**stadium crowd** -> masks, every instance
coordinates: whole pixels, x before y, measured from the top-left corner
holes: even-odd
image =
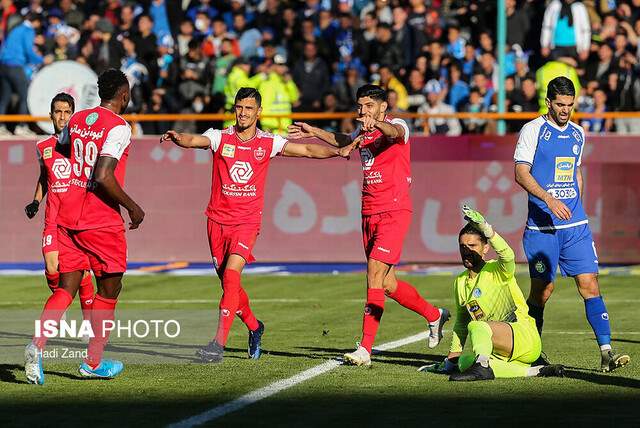
[[[238,87],[255,86],[263,95],[263,113],[287,113],[293,111],[337,112],[354,110],[356,89],[366,82],[378,83],[388,90],[390,112],[495,112],[497,100],[496,1],[484,0],[175,0],[152,0],[132,2],[124,0],[0,0],[0,113],[28,113],[26,95],[30,79],[39,68],[56,61],[71,60],[86,64],[98,74],[110,67],[120,68],[130,80],[132,97],[128,113],[192,113],[229,111]],[[570,77],[578,89],[577,111],[640,111],[640,0],[507,0],[506,90],[508,112],[535,112],[543,108],[544,89],[552,78],[560,74]],[[493,123],[486,120],[429,118],[427,125],[417,119],[412,125],[431,134],[493,133]],[[640,119],[589,119],[580,123],[590,132],[640,133]],[[187,132],[200,132],[211,123],[183,122],[146,122],[141,125],[144,134],[160,134],[173,125]],[[350,131],[354,125],[349,119],[316,121],[323,129]],[[262,119],[262,128],[284,134],[290,120]],[[32,135],[32,130],[21,124],[14,129],[15,135]],[[523,122],[509,121],[508,130],[517,133]],[[0,125],[0,137],[11,134],[7,127]]]

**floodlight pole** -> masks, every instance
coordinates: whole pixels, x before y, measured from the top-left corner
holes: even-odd
[[[505,89],[505,81],[506,77],[505,70],[505,59],[506,37],[507,24],[506,19],[506,9],[505,0],[498,0],[497,5],[498,9],[497,22],[497,37],[498,65],[498,113],[505,113],[505,100],[506,96]],[[497,131],[498,135],[504,135],[506,132],[506,124],[504,119],[499,119],[497,125]]]

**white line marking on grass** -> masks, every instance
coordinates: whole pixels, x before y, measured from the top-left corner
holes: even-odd
[[[333,370],[342,364],[339,360],[331,360],[311,368],[286,379],[278,381],[259,389],[253,391],[227,403],[215,407],[202,413],[167,426],[170,428],[183,428],[192,427],[210,422],[223,416],[238,410],[290,388],[296,385]],[[428,335],[427,331],[405,338],[380,345],[374,348],[374,351],[383,351],[393,349],[426,339]]]

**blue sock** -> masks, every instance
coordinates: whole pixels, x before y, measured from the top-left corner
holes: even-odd
[[[594,332],[599,346],[610,345],[611,339],[611,334],[609,318],[602,296],[599,296],[583,300],[585,304],[586,317]]]

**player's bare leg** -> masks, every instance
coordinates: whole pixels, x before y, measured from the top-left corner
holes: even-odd
[[[344,360],[345,364],[371,366],[371,351],[384,309],[385,297],[384,280],[392,266],[369,257],[367,268],[367,299],[363,319],[363,333],[360,345],[355,351],[344,355]]]
[[[610,372],[629,363],[630,359],[629,355],[622,353],[615,353],[611,346],[611,333],[608,313],[603,299],[600,293],[597,275],[593,273],[578,274],[574,278],[579,293],[584,300],[585,306],[586,317],[593,330],[601,352],[601,370],[604,372]]]
[[[100,277],[96,276],[97,288],[97,292],[93,301],[91,313],[91,323],[94,336],[90,339],[88,347],[87,357],[80,366],[80,374],[86,377],[92,377],[111,378],[117,376],[123,369],[123,365],[121,361],[105,359],[102,358],[104,350],[109,338],[110,329],[106,327],[113,323],[115,308],[117,304],[117,300],[122,287],[122,281],[123,273],[103,273]]]
[[[59,284],[58,259],[59,251],[51,251],[44,253],[45,269],[45,275],[49,289],[53,292],[55,291]]]
[[[443,336],[442,332],[444,324],[449,320],[450,316],[449,311],[443,308],[439,309],[432,305],[427,301],[418,293],[417,289],[407,282],[397,279],[394,266],[392,266],[383,281],[383,285],[386,295],[391,298],[404,307],[413,311],[425,318],[428,324],[430,334],[427,343],[429,348],[435,348],[439,343]]]

